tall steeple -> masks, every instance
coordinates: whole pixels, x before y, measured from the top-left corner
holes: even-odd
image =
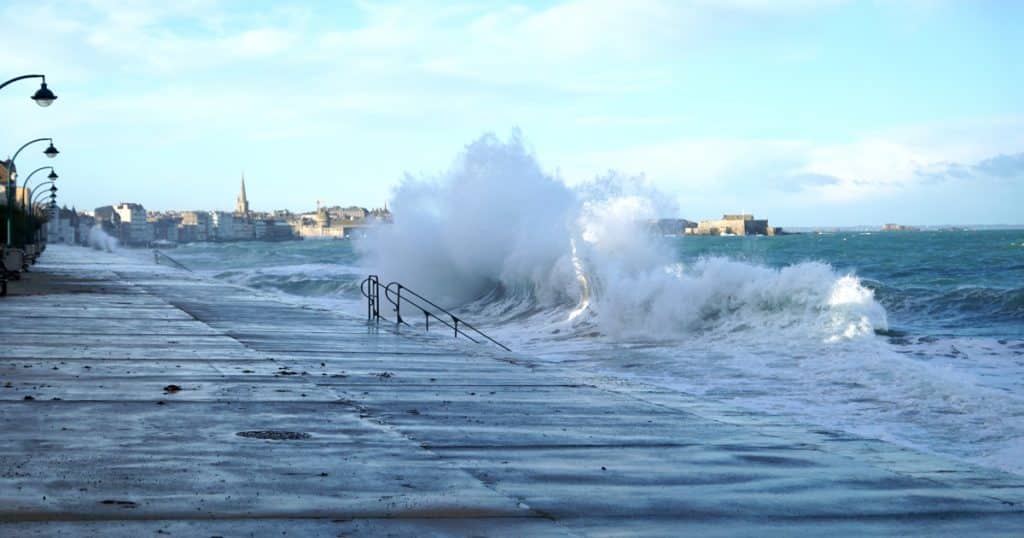
[[[236,202],[236,213],[239,214],[248,216],[250,211],[249,204],[246,194],[244,178],[244,173],[243,171],[241,178],[240,192]]]

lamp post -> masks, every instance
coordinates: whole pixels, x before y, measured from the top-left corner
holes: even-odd
[[[37,173],[48,168],[50,170],[50,174],[48,174],[47,179],[51,182],[55,181],[59,177],[52,166],[44,166],[39,168],[38,168],[28,175],[23,184],[23,189],[27,192],[32,192],[29,188],[29,183],[32,177]],[[23,209],[27,210],[28,199],[23,198]],[[38,186],[42,186],[41,182]]]
[[[8,170],[8,189],[7,233],[6,242],[7,247],[12,247],[12,241],[13,214],[14,200],[14,195],[16,188],[16,177],[17,173],[16,164],[16,159],[20,153],[27,147],[32,144],[44,141],[48,141],[49,145],[43,153],[50,158],[56,157],[59,153],[53,144],[52,138],[46,137],[31,140],[22,145],[7,162]],[[40,91],[45,90],[45,82],[43,87]]]
[[[57,188],[53,180],[41,183],[37,188],[47,184],[47,183],[51,184],[50,189],[40,191],[31,198],[29,207],[31,210],[30,215],[34,216],[36,212],[36,205],[40,206],[40,214],[41,212],[44,216],[46,211],[42,210],[43,194],[49,191],[51,208],[55,205]],[[26,239],[30,239],[30,242],[36,242],[34,238],[31,236]],[[31,233],[34,235],[38,232],[32,229]]]
[[[58,97],[47,87],[45,75],[39,74],[27,74],[12,78],[0,84],[0,90],[15,82],[28,79],[41,79],[41,86],[31,97],[40,107],[47,107],[53,103]],[[5,244],[9,247],[12,245],[13,209],[13,192],[16,185],[15,180],[15,171],[14,160],[13,158],[8,161],[8,180],[7,231]],[[51,144],[47,151],[47,155],[52,157],[57,155],[56,149],[52,145],[52,139]],[[50,148],[54,149],[52,155],[48,152]]]

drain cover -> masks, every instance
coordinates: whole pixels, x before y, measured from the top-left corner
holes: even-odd
[[[303,432],[279,431],[272,431],[250,431],[236,432],[238,436],[242,437],[259,439],[282,440],[299,440],[312,438],[310,434]]]

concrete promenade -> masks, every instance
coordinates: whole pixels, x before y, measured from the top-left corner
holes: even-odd
[[[839,433],[781,422],[772,417],[736,411],[683,394],[619,380],[589,377],[561,366],[461,344],[444,335],[395,334],[356,317],[290,304],[271,296],[157,265],[138,253],[113,254],[53,245],[0,306],[0,536],[347,536],[352,535],[479,536],[1024,535],[1024,479]]]

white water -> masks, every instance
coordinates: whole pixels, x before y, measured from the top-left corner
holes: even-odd
[[[99,224],[95,224],[89,231],[88,236],[88,243],[90,247],[99,250],[103,250],[108,252],[112,252],[118,248],[118,240],[105,232]]]
[[[874,334],[887,328],[886,313],[856,275],[840,274],[824,263],[800,263],[777,269],[717,257],[682,265],[661,242],[643,231],[642,220],[665,214],[659,197],[640,180],[611,174],[574,189],[541,168],[515,134],[506,143],[490,135],[470,144],[446,173],[434,178],[407,178],[393,195],[394,225],[377,229],[358,246],[366,272],[378,272],[384,281],[397,280],[445,304],[462,304],[470,318],[496,328],[493,334],[515,348],[548,360],[574,361],[578,368],[629,376],[744,407],[892,441],[1024,474],[1024,402],[1016,385],[1012,391],[964,373],[963,367],[916,359]]]
[[[453,305],[486,297],[478,306],[494,319],[518,318],[534,312],[545,312],[547,323],[561,319],[567,330],[584,330],[620,339],[638,338],[673,340],[699,333],[754,333],[759,337],[805,337],[817,341],[836,341],[873,335],[875,329],[886,329],[885,311],[855,276],[839,274],[821,263],[802,263],[779,270],[720,258],[704,259],[691,266],[680,265],[669,251],[645,231],[642,222],[659,214],[655,196],[640,180],[610,175],[572,190],[553,175],[545,174],[515,135],[507,143],[489,135],[471,144],[444,176],[422,180],[407,178],[396,192],[392,203],[397,218],[392,226],[378,228],[358,245],[364,264],[388,280],[397,280]]]

